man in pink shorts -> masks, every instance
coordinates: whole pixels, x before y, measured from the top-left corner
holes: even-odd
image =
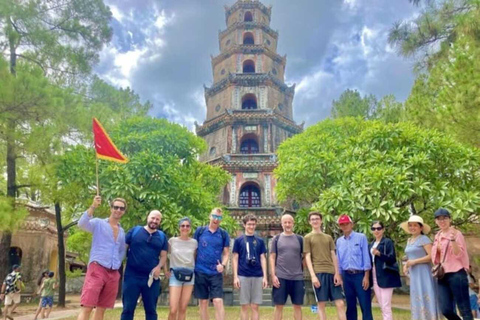
[[[96,196],[88,210],[84,212],[78,223],[80,228],[93,234],[89,263],[82,291],[81,300],[82,308],[77,320],[88,320],[93,309],[96,308],[94,315],[94,320],[102,320],[106,309],[113,308],[117,294],[120,275],[119,270],[126,251],[125,234],[119,223],[120,219],[126,211],[126,200],[119,198],[114,199],[111,204],[110,215],[107,219],[94,218],[93,214],[95,210],[101,203],[101,196]]]

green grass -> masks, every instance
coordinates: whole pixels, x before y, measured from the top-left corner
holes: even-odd
[[[226,307],[226,319],[231,320],[235,320],[240,318],[240,307]],[[394,320],[411,320],[411,313],[405,310],[393,309]],[[274,307],[260,307],[260,318],[263,320],[272,320]],[[116,320],[120,319],[121,309],[116,309],[107,312],[104,320]],[[189,320],[200,320],[198,313],[198,307],[189,307],[186,318]],[[310,307],[303,307],[303,320],[314,320],[318,319],[318,315],[311,313]],[[169,310],[167,307],[161,307],[157,309],[158,311],[158,319],[167,319]],[[292,307],[284,307],[284,320],[293,319],[293,311]],[[327,307],[327,315],[328,319],[336,319],[336,311],[334,307]],[[145,319],[143,308],[139,306],[135,315],[135,319]],[[373,308],[373,313],[374,319],[381,319],[382,316],[379,308]],[[214,312],[213,308],[210,308],[209,313],[212,320],[214,319]],[[75,320],[77,317],[72,317],[67,320]],[[359,319],[361,319],[361,313],[359,309]]]

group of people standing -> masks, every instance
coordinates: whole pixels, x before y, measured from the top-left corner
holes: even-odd
[[[410,216],[409,220],[401,224],[401,228],[411,235],[407,242],[405,252],[408,259],[404,262],[403,271],[410,279],[410,294],[412,315],[412,319],[438,319],[441,313],[448,320],[473,319],[478,309],[478,304],[471,302],[469,290],[469,282],[467,273],[470,269],[466,243],[463,234],[451,225],[451,215],[448,210],[441,208],[435,212],[434,217],[439,230],[435,236],[433,243],[427,235],[432,229],[420,216],[414,215]],[[432,263],[435,267],[432,273]],[[460,317],[456,311],[457,307]]]
[[[186,310],[192,294],[199,300],[201,319],[208,319],[208,302],[212,300],[215,310],[215,319],[224,319],[223,296],[223,275],[229,256],[230,239],[228,233],[219,227],[222,217],[222,209],[216,208],[210,213],[210,225],[196,229],[193,239],[191,235],[191,220],[186,217],[179,221],[179,236],[168,239],[160,229],[162,213],[156,209],[150,212],[145,226],[137,226],[125,233],[119,222],[127,209],[127,202],[121,198],[114,199],[110,206],[110,215],[107,219],[94,218],[94,211],[101,203],[101,197],[96,195],[91,206],[83,214],[78,223],[79,227],[93,234],[89,263],[81,297],[82,308],[77,320],[87,320],[95,307],[94,320],[102,320],[106,309],[113,308],[118,291],[120,276],[119,269],[126,254],[127,258],[122,290],[122,299],[123,307],[121,320],[132,320],[140,295],[144,307],[147,320],[157,319],[156,305],[161,289],[159,278],[162,270],[169,279],[170,310],[168,320],[186,320]],[[170,252],[169,267],[167,260],[167,252]]]
[[[79,221],[79,227],[93,233],[93,238],[89,265],[81,297],[82,310],[77,320],[88,319],[92,310],[96,308],[94,320],[103,319],[105,309],[114,307],[120,276],[118,270],[126,253],[127,260],[123,284],[123,303],[122,320],[133,319],[137,301],[141,295],[147,320],[157,319],[156,306],[161,290],[159,277],[162,270],[169,279],[170,320],[185,319],[187,307],[192,294],[198,299],[201,320],[209,320],[208,307],[211,300],[215,310],[215,319],[223,320],[225,316],[223,301],[223,275],[229,259],[230,237],[220,226],[224,215],[219,207],[212,210],[209,225],[197,228],[191,238],[191,220],[186,217],[179,221],[179,236],[168,239],[160,229],[162,213],[156,210],[149,212],[146,226],[138,226],[125,233],[118,222],[127,209],[126,200],[118,198],[111,203],[111,213],[108,219],[93,218],[94,211],[102,202],[98,195]],[[393,241],[384,236],[385,226],[380,220],[370,225],[374,240],[369,244],[366,235],[354,231],[354,223],[348,215],[341,215],[337,222],[343,234],[335,242],[331,236],[322,232],[323,215],[319,212],[311,212],[307,218],[313,230],[303,238],[293,232],[294,220],[288,213],[281,217],[282,232],[271,240],[269,260],[273,302],[275,306],[274,319],[279,320],[283,318],[283,308],[289,296],[293,306],[294,319],[301,320],[305,293],[304,266],[309,270],[320,319],[326,320],[325,306],[328,301],[334,301],[339,319],[357,320],[357,301],[364,320],[372,320],[371,294],[372,286],[381,309],[384,320],[392,320],[391,301],[394,287],[401,287],[400,274]],[[440,208],[435,214],[435,220],[440,229],[432,244],[427,235],[431,228],[417,215],[400,225],[410,235],[405,252],[407,258],[402,269],[410,278],[412,319],[432,320],[440,317],[439,306],[446,319],[460,319],[455,310],[456,304],[463,319],[473,319],[468,288],[467,272],[469,267],[465,241],[461,232],[450,226],[450,212]],[[255,235],[257,220],[254,214],[243,217],[244,233],[234,240],[232,254],[233,286],[238,289],[241,308],[240,319],[258,320],[263,291],[268,286],[266,248],[264,240]],[[431,264],[441,265],[445,276],[434,279]]]

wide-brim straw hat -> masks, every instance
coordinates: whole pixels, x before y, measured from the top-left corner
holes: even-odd
[[[405,232],[410,234],[410,232],[408,228],[408,224],[409,222],[413,222],[421,224],[423,227],[423,232],[424,234],[428,234],[431,230],[431,228],[428,224],[424,223],[424,222],[423,218],[417,215],[413,215],[409,217],[408,221],[406,221],[400,224],[400,226]]]

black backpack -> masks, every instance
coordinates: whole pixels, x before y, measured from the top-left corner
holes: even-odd
[[[205,231],[208,227],[209,226],[202,226],[204,227],[200,227],[198,232],[194,238],[199,242],[199,240],[201,236]],[[219,231],[220,231],[222,237],[223,245],[225,245],[225,243],[227,236],[227,232],[223,229],[219,227]]]

